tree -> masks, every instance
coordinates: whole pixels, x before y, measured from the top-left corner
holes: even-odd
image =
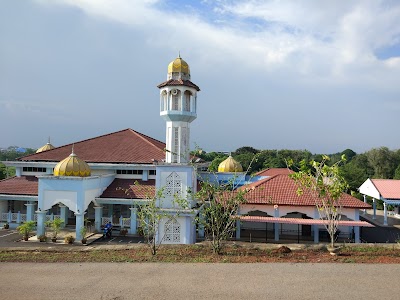
[[[325,155],[323,155],[321,163],[313,160],[309,163],[303,161],[299,170],[296,172],[290,175],[298,185],[298,195],[301,195],[306,192],[311,194],[314,200],[321,219],[325,220],[324,225],[330,235],[331,243],[331,247],[334,247],[335,237],[341,216],[341,211],[342,205],[340,200],[343,193],[347,190],[348,186],[346,181],[340,174],[338,166],[346,161],[344,154],[340,160],[331,166],[328,165],[329,157]]]
[[[372,149],[365,153],[367,157],[369,163],[374,170],[374,177],[377,178],[388,179],[393,178],[394,173],[397,166],[395,156],[393,152],[386,147],[376,148]]]
[[[210,242],[214,254],[221,254],[224,245],[223,242],[232,237],[235,230],[236,220],[234,217],[236,215],[240,205],[246,202],[245,197],[246,190],[236,190],[233,182],[226,184],[217,184],[206,182],[201,182],[201,189],[197,192],[196,197],[201,206],[200,216],[196,218],[198,225],[204,228],[206,237]]]
[[[225,160],[228,156],[224,155],[223,156],[219,156],[215,157],[209,166],[208,169],[209,172],[216,172],[218,171],[218,167],[221,162]]]
[[[392,179],[400,179],[400,163],[399,166],[396,168],[394,178]]]
[[[28,221],[24,223],[17,227],[18,232],[22,235],[23,235],[24,240],[27,241],[29,237],[30,232],[34,230],[36,223],[35,221]]]

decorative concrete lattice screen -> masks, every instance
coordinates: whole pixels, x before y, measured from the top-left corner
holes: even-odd
[[[172,172],[166,179],[165,194],[166,196],[170,196],[172,197],[176,195],[177,197],[181,196],[182,190],[182,180],[181,180],[179,175],[175,172]]]
[[[164,238],[165,241],[171,243],[180,243],[181,227],[179,223],[174,219],[169,219],[165,224],[164,229],[165,233]]]

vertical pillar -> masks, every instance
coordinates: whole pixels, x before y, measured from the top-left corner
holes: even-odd
[[[64,228],[68,223],[68,209],[65,205],[61,204],[59,204],[60,210],[60,217],[63,222],[62,227]]]
[[[274,223],[274,237],[275,241],[279,241],[279,223]],[[274,205],[274,217],[279,218],[279,207],[278,205]]]
[[[236,220],[236,240],[240,240],[241,236],[241,227],[240,220]],[[204,235],[204,227],[203,229],[203,237]]]
[[[20,211],[18,211],[17,216],[17,224],[20,224],[21,222],[21,215]]]
[[[21,177],[21,167],[17,167],[15,168],[16,176],[17,177]]]
[[[354,242],[356,243],[360,243],[360,228],[359,226],[355,226],[354,229],[354,234],[355,234],[354,238]],[[354,219],[355,221],[359,221],[359,211],[357,208],[355,211],[355,217]]]
[[[45,233],[45,218],[47,211],[43,211],[39,210],[37,212],[36,210],[37,218],[37,236],[44,235]]]
[[[364,204],[365,203],[367,203],[366,195],[363,195]],[[366,209],[363,209],[363,213],[365,216],[366,212]]]
[[[108,217],[113,218],[113,204],[109,204],[108,207],[109,205],[108,212]],[[112,222],[113,224],[113,221]]]
[[[129,233],[132,234],[137,234],[137,208],[133,207],[129,208],[131,212],[130,221],[130,228]]]
[[[75,213],[76,223],[76,241],[78,241],[82,240],[82,236],[80,232],[81,228],[84,227],[84,213],[80,213],[78,209],[78,211],[79,212]]]
[[[101,232],[102,219],[103,213],[103,207],[99,206],[94,206],[95,212],[95,229],[97,232]]]
[[[376,218],[376,200],[377,199],[373,198],[373,218],[371,219],[375,220]]]
[[[8,213],[8,218],[7,222],[10,224],[12,221],[12,213],[10,210]]]
[[[143,170],[142,176],[142,180],[144,181],[148,181],[149,170]]]
[[[35,204],[33,203],[28,203],[24,205],[27,207],[26,220],[27,221],[33,221],[34,219],[34,208]]]
[[[383,203],[384,209],[384,221],[383,225],[386,226],[388,225],[387,218],[387,206],[386,202]]]
[[[241,226],[239,218],[237,221],[236,219],[236,240],[239,240],[241,237]],[[238,208],[237,215],[238,216],[240,216],[240,208]]]
[[[319,226],[317,225],[313,225],[314,233],[314,243],[319,243]],[[314,208],[314,219],[317,219],[318,220],[320,216],[319,215],[318,209],[316,208]]]

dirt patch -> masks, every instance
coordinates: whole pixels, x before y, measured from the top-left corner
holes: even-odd
[[[256,247],[250,247],[234,245],[228,245],[221,255],[214,255],[209,247],[202,245],[188,245],[162,246],[155,256],[151,255],[149,248],[145,245],[132,249],[110,250],[73,251],[75,250],[65,251],[54,250],[52,251],[43,251],[39,250],[31,251],[20,251],[16,250],[12,251],[0,251],[0,261],[3,262],[171,262],[194,263],[198,262],[233,263],[254,263],[259,262],[268,263],[273,262],[308,263],[400,263],[400,249],[396,248],[376,247],[343,247],[338,256],[331,256],[326,249],[302,249],[292,250],[286,246],[282,246],[277,249],[263,249]]]

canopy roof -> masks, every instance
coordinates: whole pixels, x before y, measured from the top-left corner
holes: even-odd
[[[308,225],[323,225],[327,224],[328,220],[316,219],[289,218],[268,217],[258,216],[237,216],[242,221],[252,222],[271,223],[291,224]],[[342,220],[337,223],[341,226],[345,226],[368,227],[375,227],[374,225],[369,223],[365,221],[356,221]]]

